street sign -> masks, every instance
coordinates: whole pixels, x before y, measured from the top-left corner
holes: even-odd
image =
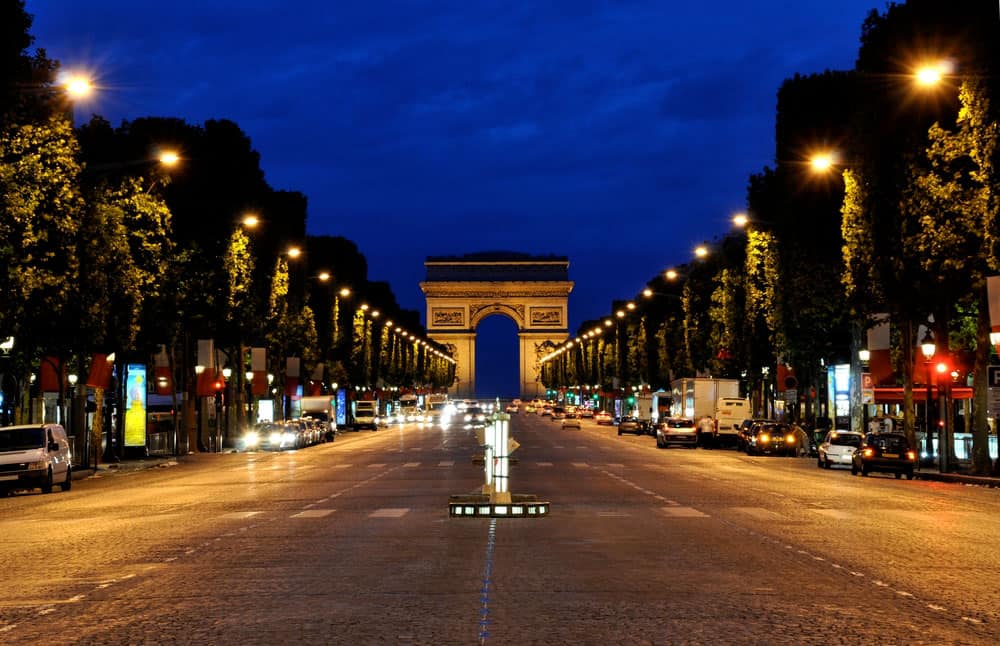
[[[987,370],[988,380],[988,387],[992,389],[993,388],[1000,388],[1000,366],[988,366]]]

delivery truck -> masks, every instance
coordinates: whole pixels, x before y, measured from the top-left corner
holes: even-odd
[[[733,379],[698,378],[682,378],[673,381],[671,385],[671,416],[693,419],[699,427],[699,445],[706,446],[725,444],[735,444],[737,431],[742,419],[749,417],[749,403],[739,394],[739,380]]]

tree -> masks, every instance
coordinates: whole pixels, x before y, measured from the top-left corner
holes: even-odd
[[[914,166],[910,188],[902,204],[921,225],[907,238],[919,251],[922,267],[928,274],[927,284],[934,287],[942,308],[955,301],[956,295],[978,309],[974,390],[973,455],[974,469],[981,474],[989,471],[986,370],[989,358],[990,321],[985,288],[987,276],[998,271],[1000,264],[1000,181],[995,164],[1000,129],[992,116],[985,88],[981,82],[971,80],[963,83],[959,95],[961,104],[955,131],[948,131],[935,122],[928,132],[927,167]]]

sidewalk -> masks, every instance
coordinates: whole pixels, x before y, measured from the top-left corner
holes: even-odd
[[[979,476],[956,473],[941,473],[930,470],[916,472],[915,478],[924,480],[945,482],[958,484],[982,486],[994,488],[1000,487],[1000,477],[990,476]]]
[[[174,466],[198,454],[193,453],[180,456],[156,456],[134,459],[124,459],[118,462],[101,462],[96,470],[93,466],[75,468],[73,472],[73,480],[77,480],[95,477],[102,477],[122,473],[133,472],[153,468],[166,468]]]

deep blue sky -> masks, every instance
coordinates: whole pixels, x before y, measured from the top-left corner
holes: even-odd
[[[438,2],[195,0],[148,3],[131,0],[27,0],[37,44],[68,68],[80,65],[95,70],[104,89],[94,103],[78,111],[78,120],[95,111],[113,122],[147,116],[173,116],[198,124],[213,118],[233,119],[251,138],[272,187],[301,191],[309,197],[309,233],[342,235],[355,241],[368,259],[370,278],[389,281],[402,306],[425,311],[419,286],[425,257],[491,250],[567,255],[576,287],[570,299],[570,327],[608,313],[612,299],[632,297],[659,270],[689,260],[694,246],[726,232],[731,214],[743,208],[748,176],[773,162],[775,96],[782,80],[795,74],[853,67],[863,19],[881,0],[568,1],[539,3],[481,1]]]

